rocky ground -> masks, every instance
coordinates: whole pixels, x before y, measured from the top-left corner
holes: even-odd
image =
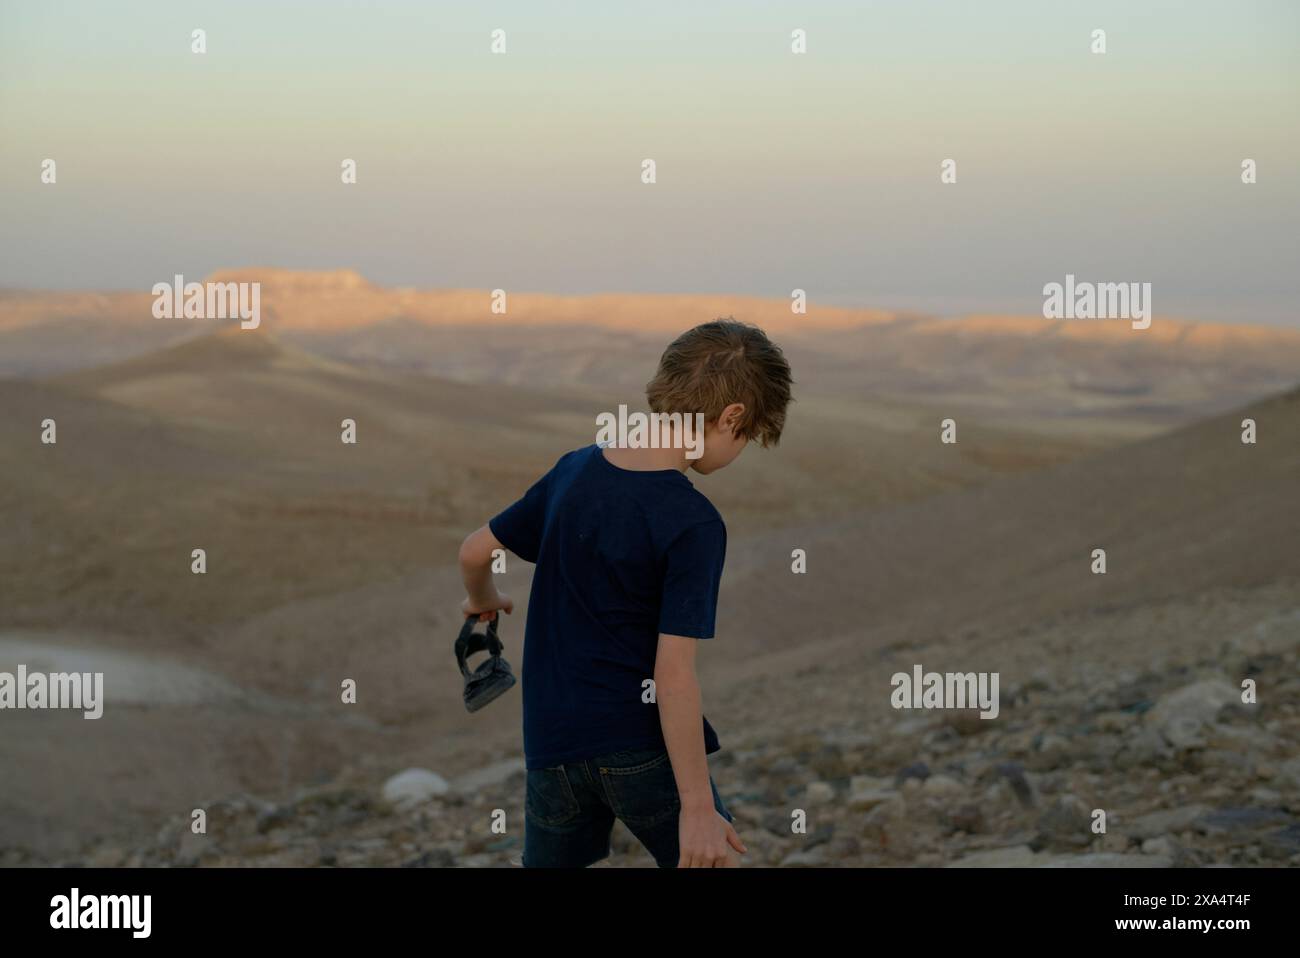
[[[745,717],[713,760],[713,775],[749,849],[745,863],[763,866],[1300,866],[1300,613],[1292,611],[1232,627],[1218,604],[1214,613],[1185,610],[1187,639],[1179,653],[1151,661],[1122,634],[1166,612],[1143,609],[1141,622],[1108,620],[1092,625],[1121,641],[1106,663],[1087,668],[1061,654],[1051,633],[998,645],[1012,679],[1001,686],[1001,715],[990,722],[972,712],[896,711],[832,681],[843,663],[815,664],[781,679],[747,682],[727,698],[731,714]],[[350,776],[273,800],[242,793],[207,804],[207,834],[194,834],[186,817],[167,822],[152,841],[135,847],[102,843],[61,864],[160,866],[292,865],[309,866],[508,867],[520,864],[524,782],[521,760],[511,757],[449,782],[430,770],[409,770],[384,781]],[[649,866],[654,863],[620,824],[606,866]],[[789,708],[774,732],[769,701],[788,701],[795,684],[804,690],[802,707]],[[1054,667],[1023,668],[1016,650],[1029,662],[1051,648]],[[888,676],[899,663],[883,660],[861,674]],[[1254,680],[1259,701],[1242,704],[1242,680]],[[1087,637],[1077,623],[1061,623],[1060,633]],[[1104,833],[1094,829],[1095,808],[1106,812]],[[504,812],[504,831],[491,827],[497,810]]]

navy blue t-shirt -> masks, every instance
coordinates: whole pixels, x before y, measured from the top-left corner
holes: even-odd
[[[653,678],[659,633],[706,639],[713,637],[717,596],[725,554],[726,530],[718,511],[680,470],[631,471],[616,467],[595,444],[566,454],[516,502],[488,522],[493,535],[512,553],[536,565],[529,603],[522,664],[523,739],[527,769],[543,768],[626,749],[665,747],[656,703],[643,701],[646,680]],[[703,719],[706,755],[720,749],[714,729]]]

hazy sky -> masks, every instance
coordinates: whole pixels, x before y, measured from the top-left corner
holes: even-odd
[[[353,267],[380,284],[556,291],[709,291],[781,296],[803,287],[811,300],[943,312],[1040,312],[1043,285],[1073,273],[1081,280],[1151,282],[1155,315],[1300,325],[1300,4],[1293,2],[1050,2],[582,2],[76,2],[0,0],[0,286],[147,289],[179,272],[192,280],[222,266]],[[807,54],[791,54],[791,30],[807,30]],[[944,158],[957,160],[957,184],[939,183]],[[57,161],[57,185],[39,182],[43,159]],[[1258,183],[1241,184],[1242,159],[1258,162]],[[357,160],[358,184],[340,182],[343,159]],[[1105,29],[1108,53],[1090,53],[1091,30]],[[506,30],[507,54],[490,53],[491,30]],[[191,53],[192,29],[207,30],[207,54]],[[657,184],[640,182],[642,159],[657,161]]]

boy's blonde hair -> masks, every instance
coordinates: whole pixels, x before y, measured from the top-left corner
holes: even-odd
[[[703,414],[706,422],[716,421],[727,404],[742,403],[745,408],[737,426],[736,435],[767,447],[778,443],[784,425],[786,406],[791,400],[791,371],[780,347],[770,341],[759,327],[727,316],[695,327],[682,334],[665,349],[655,376],[645,387],[650,410],[663,413]]]

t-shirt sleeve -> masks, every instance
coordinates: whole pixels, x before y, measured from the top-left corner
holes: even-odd
[[[659,633],[706,639],[714,636],[716,606],[726,547],[726,530],[721,520],[713,519],[690,527],[678,536],[667,550],[659,626]]]
[[[536,563],[538,557],[545,520],[550,472],[540,479],[516,502],[489,520],[490,531],[510,552],[530,563]]]

